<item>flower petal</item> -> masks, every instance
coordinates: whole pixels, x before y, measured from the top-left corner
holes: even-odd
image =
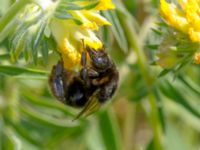
[[[60,51],[64,60],[64,66],[68,68],[70,68],[76,65],[77,64],[81,63],[80,62],[81,57],[80,54],[74,46],[70,43],[68,39],[65,38],[63,42],[62,43]],[[68,61],[65,61],[66,60]]]
[[[107,19],[103,17],[99,14],[97,12],[87,11],[82,11],[82,12],[87,19],[91,21],[96,23],[98,25],[111,25],[111,24]]]
[[[200,30],[200,17],[198,13],[199,13],[199,10],[200,8],[197,2],[198,1],[190,0],[185,7],[185,9],[186,17],[191,26],[197,30]]]
[[[104,10],[111,9],[115,9],[115,6],[112,2],[112,0],[100,0],[99,4],[93,9],[98,10]]]
[[[191,40],[194,42],[200,42],[200,32],[196,31],[192,28],[190,28],[188,32],[189,35]]]
[[[94,32],[90,31],[92,30],[88,30],[83,33],[79,32],[76,32],[75,34],[75,38],[80,41],[84,40],[84,44],[85,44],[95,49],[103,48],[102,47],[102,42],[95,36]]]
[[[187,32],[189,24],[187,20],[184,16],[184,13],[177,8],[173,3],[170,4],[165,1],[166,0],[161,0],[160,3],[161,3],[160,6],[160,10],[161,14],[167,22],[170,25],[184,32]]]
[[[70,12],[73,16],[74,17],[79,20],[83,23],[81,26],[81,27],[85,29],[89,29],[98,30],[98,27],[96,23],[91,21],[85,17],[83,13],[80,11],[72,11]]]
[[[194,60],[195,65],[196,64],[200,64],[200,53],[198,52],[199,53],[195,53]]]

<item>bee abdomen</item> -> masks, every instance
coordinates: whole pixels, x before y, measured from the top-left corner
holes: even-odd
[[[118,86],[118,71],[114,76],[110,77],[113,79],[111,79],[105,84],[100,87],[100,90],[98,95],[99,101],[99,102],[103,103],[110,99],[111,99],[115,92]]]
[[[67,91],[65,91],[66,95],[65,94],[66,104],[67,104],[74,107],[83,107],[87,101],[86,92],[85,86],[84,85],[81,80],[77,79],[79,78],[74,78],[74,79],[71,83],[67,89]]]

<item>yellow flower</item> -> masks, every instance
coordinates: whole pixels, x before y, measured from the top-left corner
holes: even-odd
[[[89,9],[73,10],[66,10],[65,12],[71,15],[72,17],[64,20],[56,18],[52,18],[50,22],[50,26],[52,34],[58,45],[59,51],[63,59],[65,68],[72,68],[78,66],[76,65],[80,65],[81,53],[83,49],[83,42],[84,40],[84,44],[89,46],[97,50],[103,47],[103,45],[101,41],[97,38],[94,32],[94,30],[98,30],[99,26],[106,25],[110,25],[112,24],[99,14],[99,10],[112,9],[114,8],[114,4],[109,0],[99,0],[99,3],[94,7],[88,10]],[[82,2],[73,2],[73,1],[69,3],[72,3],[81,6],[86,6],[88,5],[93,1],[89,2],[90,1]],[[78,24],[77,22],[78,21],[82,24]]]
[[[112,0],[99,0],[99,2],[97,6],[92,9],[95,10],[101,10],[114,9],[115,7],[115,6],[112,2]],[[83,5],[87,5],[91,2],[79,2],[77,3]]]
[[[98,27],[96,23],[94,22],[96,21],[91,21],[84,15],[82,11],[71,11],[71,13],[73,16],[74,17],[82,22],[81,28],[82,27],[84,29],[91,29],[98,30]]]
[[[77,25],[71,20],[65,21],[67,20],[53,19],[52,18],[51,25],[51,29],[55,39],[58,44],[59,48],[59,52],[61,53],[66,68],[70,68],[75,66],[78,64],[80,64],[81,52],[83,48],[83,41],[81,40],[84,40],[84,44],[85,44],[93,48],[98,49],[102,47],[102,42],[97,38],[92,30],[88,29],[83,30],[79,25]]]
[[[96,10],[100,10],[113,9],[115,8],[115,6],[112,2],[111,0],[100,0],[99,4],[95,7]]]
[[[105,25],[110,25],[112,24],[103,17],[99,14],[95,12],[90,11],[92,12],[86,11],[83,10],[82,13],[86,18],[97,25],[102,25],[100,26]]]
[[[200,64],[200,53],[198,52],[199,53],[195,53],[194,60],[195,65],[196,64]]]
[[[174,4],[175,3],[169,3],[165,1],[167,0],[160,0],[160,12],[163,17],[168,24],[173,27],[189,35],[190,39],[194,42],[200,42],[200,0],[178,0],[180,7]]]

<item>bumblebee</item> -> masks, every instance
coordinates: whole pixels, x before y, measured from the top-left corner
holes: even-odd
[[[74,107],[82,108],[82,111],[77,115],[76,119],[83,115],[87,116],[94,112],[98,110],[102,104],[109,100],[114,94],[118,86],[119,74],[115,64],[106,52],[104,48],[96,50],[88,46],[84,46],[83,51],[81,55],[81,68],[78,72],[73,70],[64,68],[62,60],[57,63],[52,69],[49,79],[49,83],[52,92],[55,97],[60,101],[67,105]],[[89,55],[89,61],[87,60]]]

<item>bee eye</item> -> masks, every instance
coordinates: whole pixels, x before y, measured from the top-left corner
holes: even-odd
[[[101,69],[105,70],[111,66],[112,62],[106,52],[102,49],[96,50],[89,47],[86,47],[86,49],[88,52],[90,56],[93,66],[97,68],[97,69]]]
[[[97,58],[96,58],[95,62],[99,64],[100,65],[104,66],[107,65],[108,61],[108,59],[107,58],[99,57]]]
[[[111,62],[110,63],[109,59],[107,55],[102,55],[104,56],[99,56],[93,57],[92,62],[93,65],[97,68],[101,69],[105,69],[109,67]]]

